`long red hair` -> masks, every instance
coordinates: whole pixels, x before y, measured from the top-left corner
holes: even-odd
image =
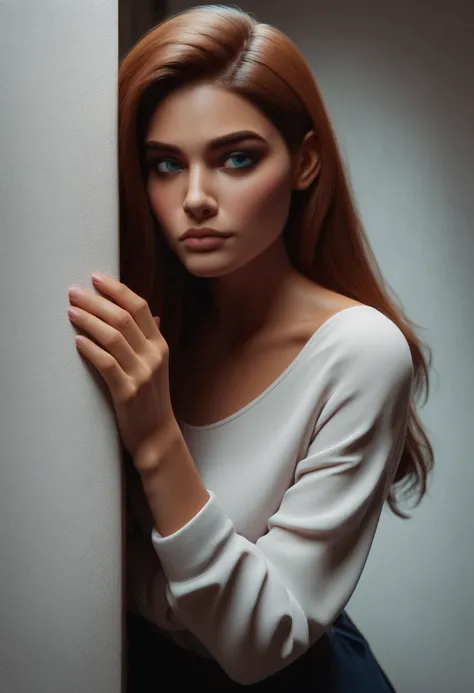
[[[406,442],[395,478],[387,500],[392,511],[403,519],[411,518],[397,507],[395,486],[409,483],[405,497],[418,488],[418,506],[427,490],[427,480],[434,463],[433,449],[416,412],[415,404],[424,388],[425,404],[429,394],[429,370],[432,358],[432,351],[415,333],[414,326],[390,292],[371,249],[359,217],[333,130],[315,79],[304,58],[292,42],[276,28],[257,21],[242,11],[222,6],[201,6],[176,14],[147,32],[123,58],[119,72],[119,164],[120,186],[120,279],[148,302],[152,313],[161,317],[160,329],[170,348],[170,356],[184,334],[188,317],[203,308],[207,296],[203,280],[192,276],[170,250],[152,213],[146,191],[146,169],[144,161],[144,141],[150,117],[160,100],[179,87],[199,80],[210,81],[250,100],[278,128],[290,149],[297,147],[308,130],[314,130],[319,142],[320,173],[307,191],[294,191],[288,221],[283,233],[289,258],[296,269],[310,279],[328,288],[379,310],[399,327],[410,346],[415,378]]]

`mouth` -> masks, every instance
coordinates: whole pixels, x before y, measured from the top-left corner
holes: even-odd
[[[213,250],[218,248],[224,244],[231,236],[232,234],[228,235],[218,234],[220,235],[214,234],[213,235],[201,236],[200,237],[193,235],[184,238],[183,243],[188,249],[193,250],[200,251]]]
[[[234,234],[217,231],[213,229],[207,228],[193,228],[188,230],[179,238],[183,241],[190,238],[227,238]]]

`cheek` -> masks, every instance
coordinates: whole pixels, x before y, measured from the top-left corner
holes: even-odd
[[[263,222],[273,225],[286,221],[291,199],[292,187],[287,174],[283,175],[279,172],[269,171],[250,177],[242,188],[236,191],[232,201],[234,208],[240,216],[249,219],[250,223],[255,224],[258,220],[259,226]]]
[[[159,223],[166,228],[169,225],[176,207],[175,195],[171,189],[164,189],[163,186],[158,187],[157,185],[150,184],[147,189],[147,192],[151,207]]]

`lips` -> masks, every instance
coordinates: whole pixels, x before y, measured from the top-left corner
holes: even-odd
[[[199,229],[189,229],[181,236],[180,240],[184,240],[188,238],[194,238],[217,237],[222,237],[226,238],[232,235],[231,233],[220,232],[212,229],[204,228]]]

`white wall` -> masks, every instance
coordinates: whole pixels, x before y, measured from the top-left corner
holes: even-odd
[[[67,318],[68,288],[74,284],[91,288],[90,274],[95,270],[118,277],[117,191],[116,186],[116,115],[118,54],[117,1],[4,0],[0,1],[0,352],[0,689],[6,693],[119,693],[121,686],[121,623],[122,609],[120,453],[112,411],[101,376],[79,354],[75,346],[75,331]]]
[[[381,267],[409,315],[421,328],[418,333],[435,349],[431,399],[421,413],[435,447],[436,467],[429,493],[409,522],[400,520],[385,510],[365,571],[347,610],[368,638],[399,693],[463,693],[473,689],[472,659],[474,654],[474,584],[473,517],[474,469],[471,440],[474,385],[473,349],[474,241],[473,225],[474,141],[474,4],[471,0],[444,2],[437,0],[399,0],[391,2],[375,0],[295,0],[279,3],[272,0],[242,0],[236,5],[283,30],[298,44],[317,77],[349,167],[360,211]],[[173,14],[193,3],[171,0],[168,9]]]

